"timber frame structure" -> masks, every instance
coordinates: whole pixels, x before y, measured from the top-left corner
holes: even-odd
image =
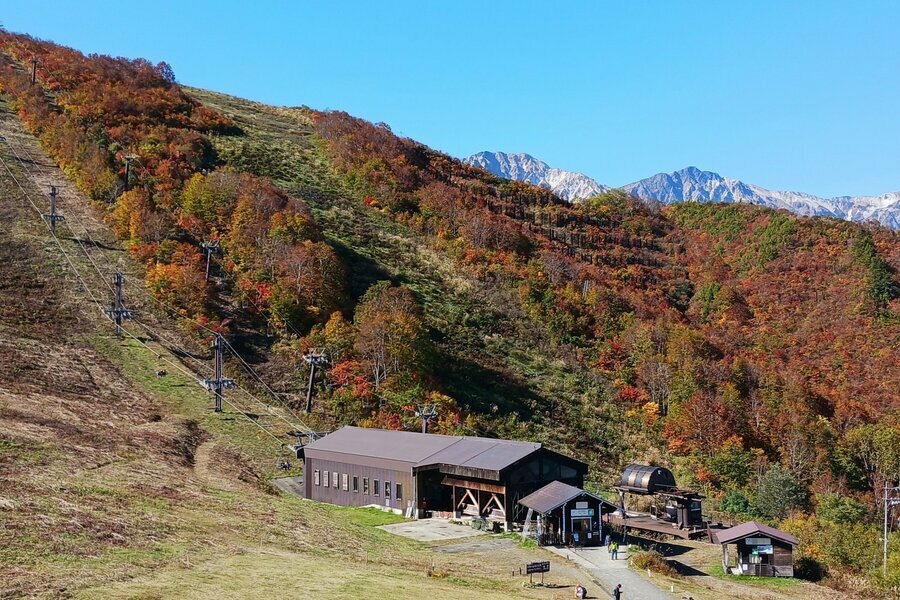
[[[560,481],[580,487],[587,472],[587,464],[543,447],[540,443],[462,436],[449,436],[412,432],[369,429],[347,426],[304,447],[304,490],[306,498],[349,506],[380,505],[412,517],[443,516],[452,517],[469,516],[511,524],[524,521],[525,511],[518,501],[552,481]]]

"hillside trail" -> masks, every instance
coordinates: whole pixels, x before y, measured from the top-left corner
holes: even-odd
[[[248,481],[254,481],[253,476],[234,454],[230,452],[229,448],[214,440],[209,440],[201,443],[195,450],[193,464],[193,474],[203,485],[223,491],[234,492],[246,491],[252,487]]]

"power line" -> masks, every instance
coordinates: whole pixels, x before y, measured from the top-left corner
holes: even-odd
[[[63,256],[87,293],[99,309],[104,310],[102,305],[86,282],[56,234],[51,228],[49,223],[44,222]],[[157,353],[144,342],[122,326],[121,332],[132,338],[153,354],[168,363],[188,377],[199,382],[200,380],[195,374],[179,363],[170,359],[163,354]],[[30,195],[9,167],[7,161],[0,156],[0,162],[9,176],[13,180],[23,196],[31,205],[38,215],[42,214]],[[283,442],[237,406],[223,397],[224,402],[233,408],[283,446]],[[0,141],[7,141],[7,147],[11,146],[5,138],[0,136]],[[254,396],[245,391],[252,399]],[[264,406],[265,404],[254,398]]]
[[[69,213],[69,218],[65,220],[73,239],[79,244],[89,261],[91,262],[101,279],[107,286],[111,293],[115,293],[98,266],[85,247],[83,242],[78,236],[70,224],[73,219],[84,229],[84,236],[86,236],[94,247],[98,246],[97,242],[91,237],[86,226],[75,216]],[[26,165],[8,138],[3,138],[6,142],[7,146],[16,158],[23,171],[28,175],[33,176],[33,172]],[[38,163],[24,145],[20,147],[23,153],[27,155],[29,160],[32,165],[38,165]],[[55,200],[57,191],[56,186],[51,186],[51,197]]]
[[[247,390],[238,384],[233,385],[239,389],[266,409],[266,412],[273,416],[282,420],[291,427],[300,431],[305,430],[307,434],[316,437],[316,432],[300,419],[281,398],[252,368],[234,348],[231,344],[222,338],[222,340],[232,353],[244,367],[284,408],[298,423],[292,423],[280,415],[271,411],[271,407],[257,398]],[[186,320],[206,331],[216,336],[221,334],[196,320],[183,314],[175,307],[158,298],[152,294],[141,285],[137,288],[162,306],[166,308],[175,316]],[[90,255],[85,246],[70,227],[73,239],[77,241],[81,247],[85,255],[91,263],[101,279],[109,287],[111,292],[115,295],[116,291],[110,286],[99,267]],[[68,261],[72,266],[86,290],[90,293],[95,302],[100,306],[99,301],[95,298],[63,248],[54,234],[54,238]],[[25,167],[24,162],[6,138],[2,138],[16,157],[18,161],[27,174],[33,174]],[[36,210],[40,212],[30,198],[25,190],[12,173],[4,162],[7,171],[17,184],[25,196]],[[97,242],[91,237],[87,227],[82,223],[76,219],[84,230],[84,236],[88,238],[95,247],[98,246]],[[136,321],[139,325],[161,338],[165,339],[146,324]],[[140,340],[131,334],[117,323],[117,333],[124,332],[140,342]],[[22,146],[22,152],[28,155],[30,160],[33,165],[37,165],[37,163],[32,155]],[[220,394],[217,394],[217,407],[221,408]],[[189,375],[198,380],[202,386],[203,379],[197,377],[193,374]],[[259,311],[259,306],[250,298],[248,298],[257,308]],[[291,327],[289,321],[285,320],[285,323]],[[183,351],[185,355],[189,355],[187,351]],[[223,378],[216,376],[217,380]],[[149,351],[149,347],[143,344]],[[207,370],[210,367],[204,365]],[[204,364],[199,361],[194,360],[199,363]],[[136,161],[140,164],[140,160]]]
[[[95,304],[102,310],[102,305],[87,285],[85,281],[64,249],[60,240],[52,230],[49,224],[45,222],[49,232],[75,274],[78,278],[86,292],[88,293]],[[0,161],[6,171],[16,184],[24,196],[40,217],[42,213],[31,197],[12,172],[4,159],[0,156]],[[4,142],[7,138],[2,138]]]

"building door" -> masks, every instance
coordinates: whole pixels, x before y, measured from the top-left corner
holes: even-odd
[[[572,541],[574,545],[585,545],[588,541],[588,537],[591,532],[591,517],[573,517],[571,521],[572,531]]]

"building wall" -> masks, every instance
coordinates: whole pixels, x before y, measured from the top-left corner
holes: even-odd
[[[771,556],[770,568],[766,568],[759,574],[767,576],[793,577],[793,565],[792,548],[790,545],[778,540],[772,539],[773,553]],[[750,569],[754,568],[750,561],[750,556],[752,551],[752,547],[747,545],[744,540],[739,540],[736,545],[737,549],[738,569],[743,564],[747,564]]]
[[[414,484],[411,472],[339,461],[328,460],[306,456],[304,468],[304,485],[309,499],[344,506],[363,506],[375,504],[405,511],[408,503],[414,500]],[[390,482],[390,498],[385,496],[385,482]],[[402,498],[397,500],[397,484],[401,485]],[[358,478],[358,491],[354,491],[353,484],[354,477]],[[337,479],[338,487],[334,487],[334,473],[338,474]],[[329,481],[326,487],[324,478],[327,470]],[[376,495],[374,485],[377,479],[379,488]],[[365,482],[368,478],[368,493],[365,492]],[[343,488],[346,476],[346,489]]]
[[[583,465],[564,456],[541,449],[525,460],[505,470],[500,483],[506,486],[507,491],[505,500],[508,521],[523,522],[527,510],[519,504],[519,500],[543,487],[552,481],[557,480],[579,488],[584,488],[584,475],[587,469]]]

